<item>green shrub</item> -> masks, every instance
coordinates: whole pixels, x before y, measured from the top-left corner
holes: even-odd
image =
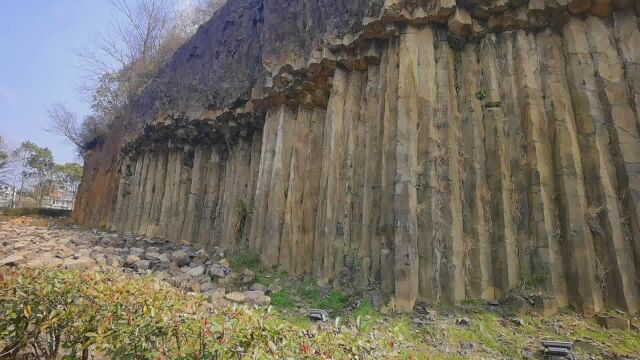
[[[12,359],[22,355],[46,359],[86,359],[94,356],[118,359],[159,359],[300,358],[315,354],[328,358],[380,357],[395,351],[383,334],[376,338],[347,331],[307,332],[309,325],[290,322],[265,309],[255,309],[239,306],[213,310],[201,296],[181,293],[152,277],[131,277],[115,272],[86,273],[81,271],[35,270],[2,271],[0,282],[0,350]]]

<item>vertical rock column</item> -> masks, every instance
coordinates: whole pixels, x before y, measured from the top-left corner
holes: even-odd
[[[326,115],[325,111],[317,108],[312,110],[310,119],[309,134],[306,163],[304,165],[304,172],[301,176],[303,177],[304,181],[303,197],[302,202],[300,230],[300,237],[298,247],[298,255],[291,260],[295,264],[294,273],[298,274],[303,273],[311,273],[314,261],[314,249],[317,244],[315,240],[315,223],[316,215],[319,209],[319,196],[321,177],[324,135],[325,119]]]
[[[291,274],[296,274],[295,259],[303,255],[301,251],[303,211],[304,182],[310,180],[304,176],[308,160],[309,152],[311,110],[305,108],[300,106],[297,113],[295,133],[293,143],[293,149],[290,166],[289,177],[286,181],[288,188],[284,214],[284,220],[282,228],[282,233],[280,242],[279,263],[280,267]]]
[[[155,187],[156,174],[159,157],[158,149],[153,149],[153,151],[149,153],[149,161],[144,194],[142,202],[142,209],[136,232],[139,234],[146,234],[149,222]]]
[[[263,240],[261,245],[261,259],[264,266],[272,266],[277,264],[280,250],[280,240],[284,218],[284,214],[287,195],[289,190],[287,181],[289,177],[290,165],[295,127],[295,114],[285,105],[281,105],[277,110],[277,134],[275,140],[275,146],[273,160],[273,165],[271,169],[267,168],[266,171],[271,171],[271,175],[269,185],[269,194],[266,205],[267,209],[264,224]]]
[[[464,184],[464,196],[466,207],[463,211],[465,235],[464,247],[465,253],[464,275],[467,288],[467,295],[477,298],[490,299],[495,298],[493,286],[491,247],[491,240],[488,221],[487,205],[490,201],[488,197],[486,157],[485,152],[485,133],[482,115],[482,104],[479,93],[480,77],[480,67],[475,44],[467,44],[463,51],[460,72],[460,83],[464,84],[458,94],[458,107],[461,114],[462,129],[462,141],[464,148],[464,169],[466,173]]]
[[[384,94],[383,129],[381,148],[382,153],[381,166],[381,185],[380,216],[378,239],[380,246],[380,273],[382,290],[386,293],[391,294],[395,293],[394,276],[394,228],[395,224],[394,213],[394,201],[396,166],[396,133],[398,110],[397,104],[398,100],[398,81],[399,77],[398,58],[399,43],[398,39],[390,39],[388,45],[386,79],[386,86]]]
[[[566,294],[566,281],[564,273],[563,258],[560,246],[561,236],[560,224],[557,216],[555,176],[548,122],[544,106],[539,63],[539,53],[533,35],[529,35],[522,31],[518,31],[516,37],[517,58],[515,60],[520,88],[518,93],[523,119],[526,123],[529,138],[527,142],[533,146],[533,150],[527,160],[531,164],[532,178],[530,193],[532,212],[536,213],[535,221],[530,224],[533,230],[531,236],[536,236],[530,246],[536,247],[519,246],[527,252],[535,252],[531,275],[544,275],[543,286],[548,294],[557,294],[561,304],[565,302]]]
[[[181,233],[181,239],[193,243],[197,242],[198,227],[199,227],[205,195],[205,184],[207,171],[208,159],[210,152],[209,146],[204,145],[200,145],[195,148],[194,153],[193,168],[191,176],[192,180],[187,199],[187,204],[184,224]]]
[[[335,70],[331,92],[326,113],[322,163],[320,179],[320,199],[321,203],[318,209],[316,217],[316,230],[314,251],[316,264],[314,270],[319,284],[326,285],[333,279],[334,265],[336,246],[335,242],[337,226],[336,213],[336,202],[339,197],[338,174],[343,165],[342,160],[343,121],[345,102],[348,80],[348,75],[346,70],[340,67]]]
[[[398,103],[396,151],[396,168],[394,198],[395,219],[394,240],[395,309],[401,311],[411,311],[418,295],[419,263],[417,243],[418,235],[416,175],[418,168],[418,122],[419,114],[416,83],[419,67],[416,47],[418,40],[418,29],[409,26],[400,37],[399,52],[399,72]]]
[[[632,252],[629,251],[629,239],[640,236],[640,233],[632,234],[628,223],[632,215],[638,214],[640,203],[632,199],[640,199],[640,142],[635,114],[630,104],[622,60],[619,56],[611,28],[607,26],[601,18],[591,16],[586,20],[587,37],[596,72],[600,98],[605,117],[599,127],[605,127],[608,132],[609,150],[613,152],[613,157],[607,157],[602,167],[608,173],[600,178],[604,188],[608,189],[607,206],[611,221],[611,235],[608,246],[611,252],[612,265],[615,270],[615,304],[631,312],[636,312],[639,307],[637,274]]]
[[[374,281],[375,277],[371,273],[374,254],[373,247],[375,243],[379,213],[380,145],[380,135],[382,127],[379,109],[381,96],[379,86],[381,65],[369,65],[366,86],[363,92],[364,99],[362,104],[363,110],[362,118],[365,128],[365,151],[362,165],[355,165],[364,168],[362,198],[362,229],[358,256],[361,262],[356,281],[356,287],[364,288]]]
[[[508,169],[510,169],[508,144],[504,127],[506,121],[502,103],[501,84],[499,83],[500,75],[497,64],[496,37],[492,34],[488,34],[482,41],[480,47],[480,62],[482,70],[481,90],[477,93],[483,102],[483,121],[485,128],[485,144],[487,164],[487,183],[489,191],[488,200],[488,221],[490,234],[493,239],[492,248],[492,260],[495,289],[497,298],[507,291],[519,281],[519,269],[515,233],[512,218],[504,213],[511,213],[511,209],[505,208],[505,203],[510,205],[513,187]]]
[[[266,114],[265,123],[263,129],[261,155],[257,181],[256,185],[255,200],[252,219],[252,226],[249,244],[251,249],[260,252],[262,248],[262,243],[264,239],[264,228],[269,199],[271,178],[273,171],[273,165],[279,118],[279,109],[272,109]]]
[[[160,222],[159,224],[162,207],[167,171],[168,149],[164,147],[159,150],[157,157],[158,161],[156,167],[153,196],[150,211],[148,225],[145,234],[151,237],[159,237]]]
[[[615,190],[603,188],[599,178],[609,176],[603,168],[610,157],[606,138],[608,138],[606,127],[596,123],[604,117],[598,97],[598,93],[591,56],[586,36],[584,23],[580,19],[572,18],[563,29],[565,56],[567,60],[567,72],[577,127],[579,133],[580,147],[582,151],[585,180],[587,186],[589,206],[586,210],[592,232],[596,233],[596,241],[601,244],[601,257],[597,258],[593,242],[587,237],[582,238],[572,237],[567,240],[574,241],[568,244],[571,253],[568,276],[575,280],[569,290],[571,304],[584,313],[592,313],[600,311],[603,307],[602,293],[597,283],[596,274],[597,263],[605,264],[608,260],[605,250],[605,238],[611,235],[603,230],[604,225],[609,219],[609,211],[605,211],[605,219],[600,218],[603,205],[610,211],[609,205],[613,202],[617,206]]]
[[[220,186],[222,171],[222,162],[218,148],[215,146],[211,146],[207,157],[206,174],[204,188],[204,200],[198,227],[198,244],[204,247],[209,247],[213,242],[212,235],[216,208],[218,203]]]

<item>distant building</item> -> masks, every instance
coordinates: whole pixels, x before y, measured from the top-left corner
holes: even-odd
[[[10,207],[12,203],[12,199],[15,199],[15,188],[14,186],[3,181],[0,181],[0,207]]]
[[[54,183],[53,187],[48,196],[43,196],[42,201],[42,207],[60,209],[72,210],[74,205],[75,199],[75,192],[70,191],[64,187]]]

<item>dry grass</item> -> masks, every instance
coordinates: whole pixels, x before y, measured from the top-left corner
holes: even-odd
[[[599,258],[596,258],[596,279],[597,285],[601,292],[604,292],[607,282],[607,275],[610,270],[610,266],[609,266],[603,261]]]
[[[604,231],[600,223],[600,214],[607,208],[603,205],[598,207],[592,204],[587,208],[587,218],[589,226],[592,232],[603,237],[605,236]]]

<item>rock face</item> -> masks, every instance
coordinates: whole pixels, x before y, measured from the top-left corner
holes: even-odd
[[[312,273],[319,283],[338,286],[379,287],[392,296],[396,310],[411,310],[416,300],[456,302],[468,297],[495,299],[521,283],[534,283],[555,306],[571,306],[588,314],[610,306],[634,312],[639,310],[640,242],[640,32],[633,2],[615,1],[532,1],[479,3],[463,1],[365,1],[238,0],[230,2],[184,46],[149,85],[121,124],[141,123],[140,127],[119,125],[88,154],[75,215],[80,223],[105,225],[114,230],[225,249],[247,247],[259,252],[264,266],[276,265],[292,274]]]

